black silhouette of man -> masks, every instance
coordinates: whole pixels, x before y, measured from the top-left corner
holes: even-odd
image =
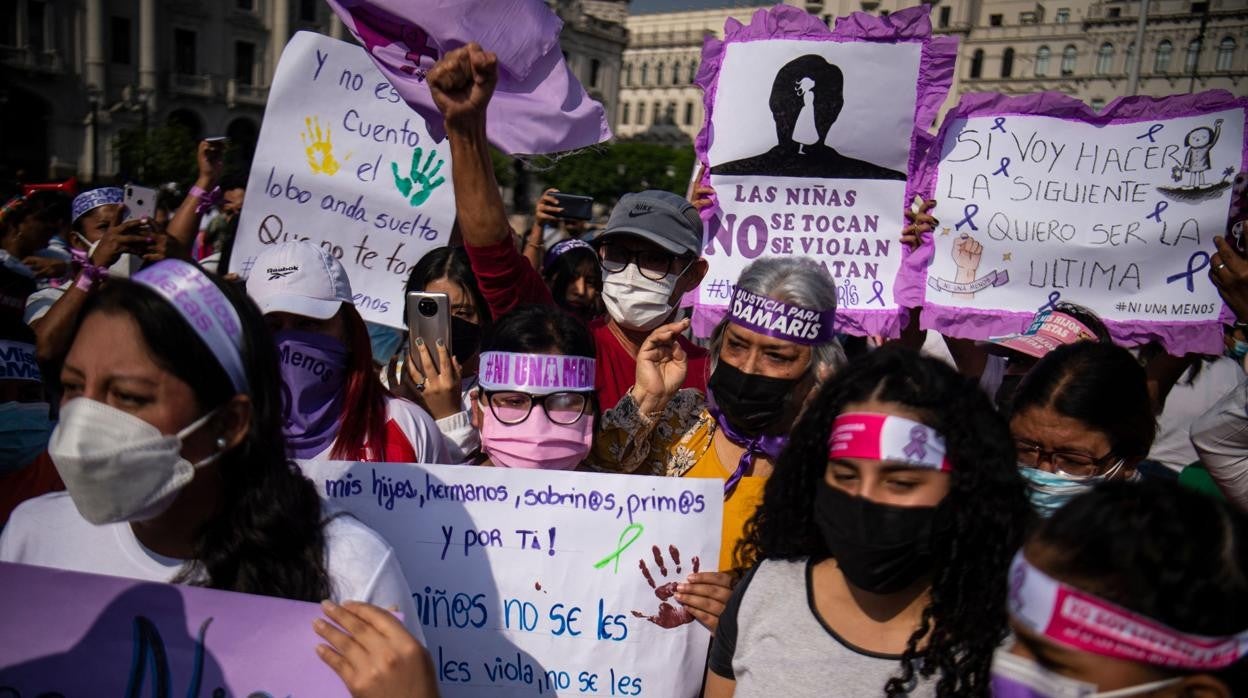
[[[842,155],[824,142],[831,127],[838,117],[844,104],[842,70],[819,55],[810,54],[799,57],[786,64],[777,72],[772,88],[769,103],[776,129],[778,145],[761,154],[711,167],[711,173],[725,175],[766,175],[794,177],[905,180],[906,174],[871,163]],[[811,114],[802,115],[803,108],[812,108],[815,143],[803,143],[794,139],[799,120],[809,122]],[[807,105],[804,94],[813,91],[813,105]],[[803,137],[810,138],[809,129],[803,128]]]

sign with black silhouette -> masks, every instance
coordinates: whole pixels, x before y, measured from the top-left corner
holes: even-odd
[[[344,683],[314,652],[320,640],[311,627],[314,619],[324,617],[317,604],[0,562],[0,697],[33,698],[44,696],[125,696],[133,698],[174,698],[348,696]]]
[[[292,240],[308,241],[325,249],[341,261],[350,278],[355,304],[365,320],[400,328],[404,327],[404,288],[412,267],[428,250],[447,243],[455,214],[448,143],[435,144],[422,117],[412,110],[361,47],[309,32],[297,32],[284,49],[270,90],[229,267],[246,279],[253,271],[254,260],[266,246]]]
[[[920,172],[938,202],[935,212],[941,222],[922,256],[931,255],[921,324],[950,336],[978,339],[1022,331],[1036,312],[1060,299],[1087,306],[1105,320],[1116,341],[1128,346],[1158,340],[1172,353],[1222,353],[1222,302],[1208,275],[1214,236],[1226,234],[1234,178],[1248,165],[1245,137],[1248,100],[1220,91],[1163,98],[1123,98],[1098,112],[1063,94],[1047,93],[1018,97],[984,94],[967,95],[948,116]]]
[[[710,635],[675,599],[676,586],[696,571],[714,571],[719,555],[723,494],[720,480],[458,466],[307,461],[299,464],[327,500],[347,510],[385,538],[394,548],[410,585],[444,697],[595,695],[685,697],[699,694]]]
[[[702,213],[706,226],[704,254],[711,266],[695,304],[694,331],[705,337],[723,315],[740,271],[753,260],[765,256],[807,256],[821,262],[838,284],[837,330],[858,334],[897,335],[907,298],[920,293],[921,271],[905,271],[899,239],[906,203],[917,190],[906,181],[911,164],[931,137],[925,134],[949,88],[956,51],[956,39],[932,36],[926,4],[881,17],[858,13],[838,20],[834,29],[796,7],[784,5],[757,11],[748,26],[728,19],[723,41],[707,39],[697,82],[705,91],[707,120],[696,142],[698,158],[707,169],[706,178],[716,191],[715,205]]]

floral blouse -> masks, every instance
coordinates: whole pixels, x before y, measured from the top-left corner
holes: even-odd
[[[705,394],[695,389],[684,389],[677,392],[658,416],[642,414],[630,391],[626,393],[615,407],[606,411],[602,416],[592,456],[592,464],[597,469],[610,472],[680,477],[688,472],[711,447],[717,424],[708,411]]]

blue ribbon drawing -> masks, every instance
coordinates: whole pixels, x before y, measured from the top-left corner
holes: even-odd
[[[978,227],[974,223],[973,218],[979,211],[979,205],[973,204],[967,204],[964,208],[964,217],[955,224],[955,230],[960,230],[964,224],[969,226],[973,231],[979,231]]]
[[[903,451],[904,455],[915,460],[922,460],[926,455],[926,442],[928,438],[926,428],[921,425],[914,425],[909,432],[909,442]]]
[[[1009,175],[1007,168],[1011,162],[1010,157],[1002,157],[1000,162],[1000,166],[992,175],[1004,175],[1008,177]]]
[[[1157,223],[1161,223],[1161,213],[1165,211],[1168,207],[1168,202],[1163,200],[1164,201],[1158,201],[1152,213],[1149,214],[1145,217],[1154,219]]]
[[[1054,291],[1049,294],[1047,302],[1038,309],[1038,313],[1055,310],[1055,304],[1060,300],[1061,296],[1060,292]]]
[[[1136,137],[1138,140],[1146,138],[1152,143],[1156,143],[1154,135],[1159,132],[1164,128],[1164,125],[1160,123],[1155,123],[1149,127],[1148,131]]]
[[[867,305],[878,300],[881,306],[886,306],[882,296],[884,289],[884,285],[882,281],[876,280],[872,282],[872,289],[874,293],[873,297],[867,301]]]
[[[1005,120],[1006,122],[1006,117],[994,117],[994,124],[990,130],[997,130],[1003,133],[1007,133],[1004,127]]]
[[[1190,256],[1187,265],[1187,270],[1167,277],[1166,281],[1168,285],[1181,279],[1185,279],[1186,288],[1189,293],[1194,291],[1194,278],[1195,274],[1208,267],[1210,263],[1210,256],[1207,252],[1201,251],[1197,251]],[[1199,258],[1199,266],[1194,266]]]

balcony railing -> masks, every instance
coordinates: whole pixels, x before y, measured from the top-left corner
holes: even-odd
[[[238,105],[264,106],[267,100],[268,87],[240,83],[235,79],[231,78],[227,83],[226,98],[227,104],[231,107]]]
[[[710,29],[689,29],[658,32],[633,32],[630,37],[629,48],[657,48],[701,46],[705,37],[715,33]]]
[[[170,91],[175,94],[187,96],[211,98],[216,94],[214,78],[210,75],[180,74],[175,73],[170,75]]]
[[[54,50],[36,51],[28,47],[16,47],[0,46],[0,63],[7,67],[35,72],[50,74],[58,74],[64,72],[64,66],[60,54]]]

